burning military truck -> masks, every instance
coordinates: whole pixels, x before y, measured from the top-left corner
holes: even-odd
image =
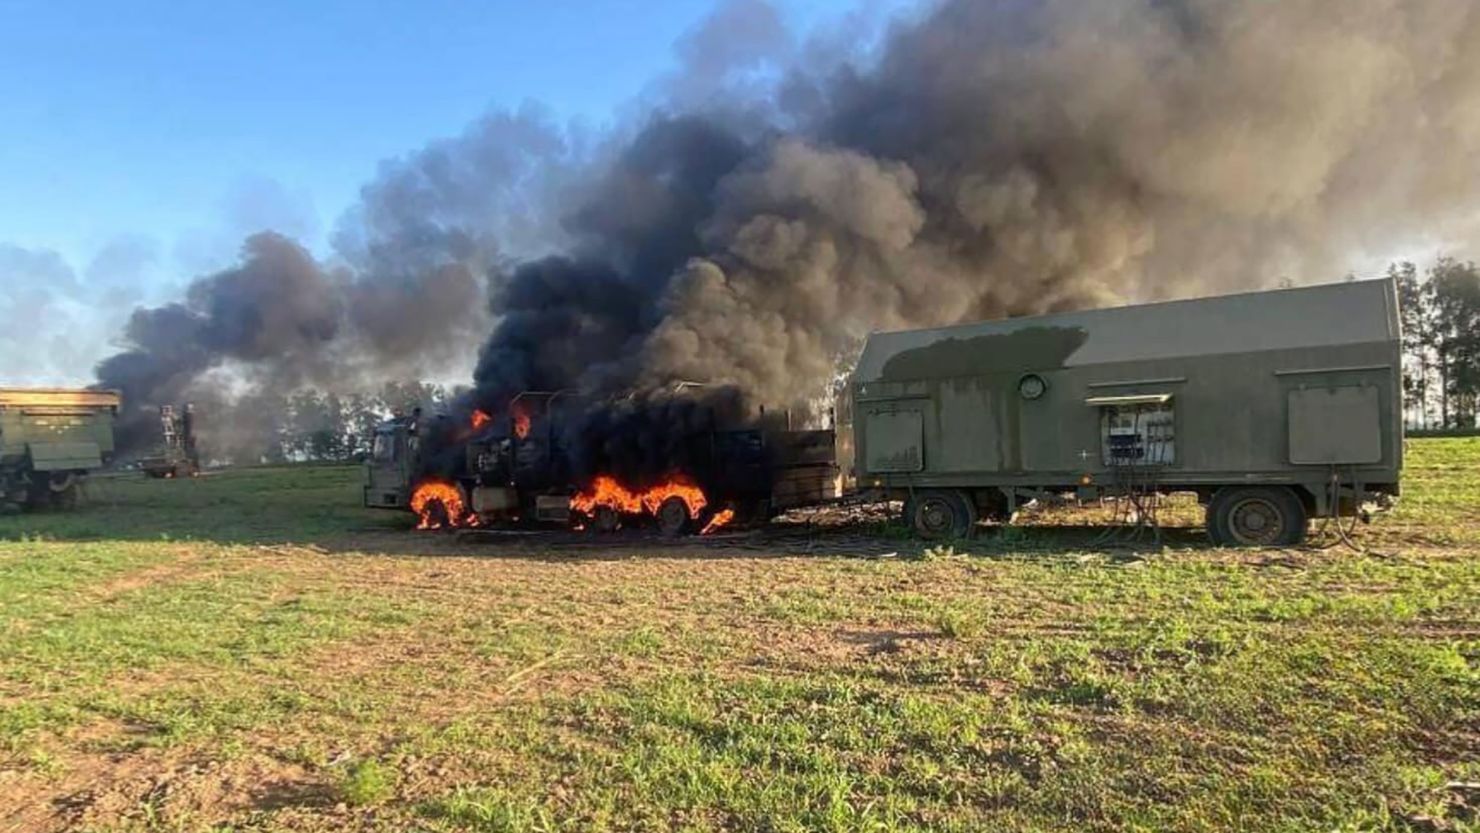
[[[737,428],[703,420],[702,387],[673,394],[695,402],[675,411],[670,398],[628,409],[637,419],[604,419],[611,406],[554,393],[517,396],[503,422],[481,412],[466,421],[412,417],[383,426],[366,490],[366,505],[415,509],[423,526],[480,524],[500,519],[538,519],[609,528],[646,515],[670,534],[842,497],[903,503],[905,521],[926,538],[966,537],[982,519],[1008,520],[1023,503],[1113,499],[1131,506],[1137,524],[1153,519],[1159,497],[1171,492],[1193,492],[1206,508],[1208,532],[1216,544],[1281,547],[1302,542],[1313,518],[1355,518],[1397,497],[1402,465],[1401,379],[1397,298],[1392,281],[1364,281],[878,334],[869,337],[836,411],[836,429],[800,432],[764,419]],[[665,477],[623,475],[620,456],[592,453],[615,445],[632,447]]]
[[[364,493],[366,506],[414,511],[420,528],[467,527],[499,523],[531,523],[607,531],[633,526],[653,526],[666,535],[711,532],[733,522],[764,519],[789,508],[822,502],[838,495],[839,481],[832,430],[789,430],[784,412],[737,427],[725,423],[719,408],[691,390],[670,392],[661,403],[595,402],[562,392],[524,392],[514,397],[500,416],[476,409],[466,416],[410,414],[385,422],[377,430]],[[612,439],[621,437],[643,437],[623,450]]]
[[[115,451],[113,425],[122,399],[117,392],[100,390],[0,388],[0,505],[37,509],[50,507],[68,509],[75,507],[83,478],[110,462]]]

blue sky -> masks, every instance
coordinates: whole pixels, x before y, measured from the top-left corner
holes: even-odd
[[[456,134],[483,111],[537,101],[559,120],[580,119],[599,126],[674,63],[673,43],[714,9],[713,0],[556,0],[545,2],[427,0],[276,2],[161,0],[70,2],[66,0],[0,0],[0,340],[0,353],[15,355],[36,343],[35,332],[18,333],[16,323],[39,321],[51,360],[16,380],[16,365],[0,356],[0,374],[21,382],[82,382],[134,304],[168,300],[192,277],[230,263],[243,235],[269,226],[290,233],[324,254],[334,223],[383,159],[413,151],[431,139]],[[856,6],[854,0],[779,0],[785,17],[800,31]],[[76,339],[83,322],[95,334]]]
[[[227,227],[277,219],[303,234],[323,233],[382,159],[414,149],[430,138],[452,134],[485,109],[538,99],[560,118],[578,117],[600,122],[672,61],[671,44],[713,6],[708,0],[591,0],[543,3],[430,1],[196,2],[142,0],[126,3],[0,0],[0,183],[0,241],[58,250],[75,261],[122,235],[151,236],[168,248]],[[845,0],[814,0],[787,5],[788,14],[802,22],[846,5]]]

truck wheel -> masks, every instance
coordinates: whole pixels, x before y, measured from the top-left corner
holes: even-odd
[[[905,505],[905,519],[921,537],[934,540],[968,537],[974,529],[976,517],[971,503],[963,493],[947,490],[927,490],[916,493]]]
[[[621,516],[614,508],[604,505],[599,505],[595,510],[593,517],[593,525],[596,531],[603,533],[612,533],[617,531],[621,528],[622,522]]]
[[[59,482],[55,480],[50,485],[50,501],[53,508],[66,511],[74,510],[78,504],[80,489],[80,485],[75,477],[70,476],[66,479]]]
[[[664,537],[677,537],[689,531],[691,522],[688,503],[682,497],[672,496],[665,500],[659,505],[656,515],[660,532]]]
[[[1207,509],[1207,527],[1210,538],[1218,546],[1247,547],[1276,547],[1297,545],[1305,539],[1308,516],[1299,498],[1287,487],[1229,487],[1220,490],[1215,494]]]
[[[50,491],[46,482],[34,481],[28,486],[24,507],[30,511],[39,511],[44,509],[50,504]]]

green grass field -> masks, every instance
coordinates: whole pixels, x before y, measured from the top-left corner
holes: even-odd
[[[78,513],[0,517],[0,832],[15,830],[695,830],[837,831],[1480,830],[1480,793],[1452,782],[1480,782],[1480,439],[1412,440],[1401,508],[1362,534],[1378,555],[1337,549],[1246,552],[1206,550],[1189,531],[1156,550],[1087,552],[1082,534],[1038,526],[990,532],[948,556],[914,559],[922,545],[895,537],[898,559],[855,558],[845,537],[807,553],[708,542],[543,546],[538,538],[412,534],[404,517],[360,510],[357,468],[241,469],[192,481],[96,480]]]

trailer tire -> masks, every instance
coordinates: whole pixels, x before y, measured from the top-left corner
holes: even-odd
[[[1299,545],[1305,538],[1308,524],[1308,515],[1302,501],[1290,488],[1281,487],[1226,487],[1215,493],[1207,509],[1207,526],[1209,537],[1217,546],[1240,547],[1282,547]]]
[[[976,515],[972,501],[963,493],[951,490],[924,490],[914,494],[905,504],[905,519],[920,537],[932,540],[968,538],[976,525]]]

